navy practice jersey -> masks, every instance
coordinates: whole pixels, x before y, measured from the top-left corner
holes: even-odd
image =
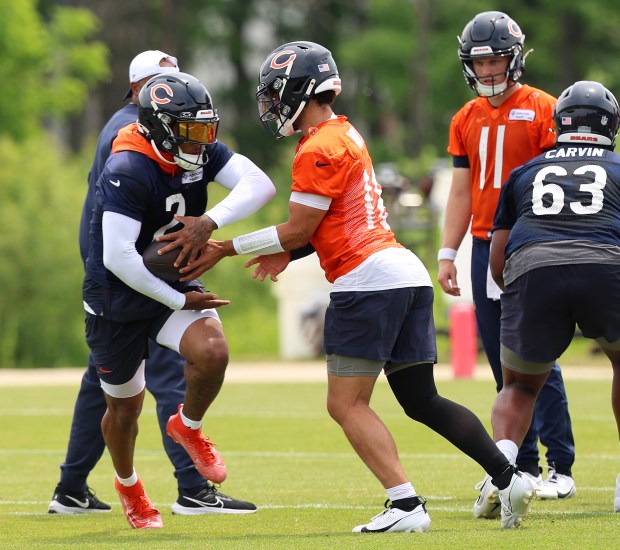
[[[583,146],[563,145],[539,156],[513,171],[502,189],[494,220],[494,230],[503,229],[511,230],[505,253],[507,259],[522,247],[534,243],[572,241],[590,242],[592,246],[609,247],[620,247],[620,155],[602,148],[584,145]],[[566,255],[565,263],[570,263],[570,255]]]
[[[88,187],[81,218],[79,234],[79,242],[82,259],[85,262],[88,255],[90,222],[95,202],[95,197],[96,183],[100,176],[106,162],[111,153],[112,144],[119,130],[123,127],[137,120],[138,116],[137,104],[129,103],[116,112],[105,125],[100,134],[96,147],[94,159],[88,177]]]
[[[89,255],[86,264],[86,276],[105,288],[114,288],[138,294],[103,266],[102,216],[104,211],[115,212],[139,221],[143,224],[135,247],[141,255],[145,248],[157,236],[179,230],[181,226],[174,218],[175,213],[182,216],[200,216],[205,213],[208,197],[207,186],[232,157],[233,152],[220,141],[207,146],[208,161],[206,165],[194,171],[185,171],[174,177],[163,172],[155,161],[136,151],[120,151],[110,156],[97,183],[95,205],[91,222]],[[186,285],[175,283],[174,288],[181,288]]]

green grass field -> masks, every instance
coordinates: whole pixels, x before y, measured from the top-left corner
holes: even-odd
[[[151,498],[162,511],[164,530],[132,531],[122,514],[113,486],[113,471],[107,452],[89,479],[99,498],[113,505],[111,514],[68,517],[47,514],[47,507],[59,475],[59,464],[63,460],[77,386],[0,387],[1,442],[0,447],[0,548],[134,548],[167,549],[180,548],[334,550],[353,548],[383,549],[420,548],[498,548],[502,550],[530,548],[619,548],[620,514],[613,514],[614,481],[620,469],[620,453],[610,402],[610,379],[598,380],[566,380],[577,447],[574,475],[578,489],[576,497],[566,501],[536,502],[524,528],[502,532],[497,521],[473,520],[470,509],[477,495],[474,486],[483,476],[480,467],[428,429],[405,418],[384,382],[379,382],[373,404],[393,432],[403,462],[418,492],[427,497],[432,529],[425,534],[352,535],[351,528],[381,511],[386,493],[352,452],[341,431],[325,412],[325,386],[321,383],[230,383],[225,386],[205,421],[205,431],[218,443],[229,468],[229,478],[221,487],[222,492],[258,503],[259,513],[245,516],[172,516],[170,506],[177,496],[171,465],[163,452],[152,400],[148,398],[141,420],[135,464]],[[494,395],[492,382],[477,380],[438,381],[440,393],[470,407],[489,426],[490,409]]]

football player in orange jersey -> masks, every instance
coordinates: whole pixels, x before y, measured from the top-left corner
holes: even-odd
[[[511,171],[554,145],[553,110],[556,100],[547,93],[519,82],[525,67],[524,36],[517,23],[503,12],[482,12],[466,25],[459,40],[458,53],[467,83],[478,97],[466,103],[454,116],[451,123],[448,151],[453,157],[453,176],[446,209],[442,246],[438,254],[438,280],[446,294],[460,296],[455,263],[456,254],[470,224],[472,236],[471,279],[478,330],[499,391],[502,387],[502,373],[500,361],[500,290],[491,279],[489,272],[489,251],[493,219],[502,186]],[[498,442],[500,446],[525,475],[530,475],[537,487],[537,496],[542,499],[568,498],[574,495],[576,490],[571,471],[575,455],[573,435],[566,394],[560,368],[556,363],[538,399],[532,424],[520,449],[505,447],[505,442]],[[483,494],[474,506],[474,517],[488,518],[497,516],[497,490],[486,479],[477,486]],[[538,437],[547,448],[548,476],[544,482],[540,474],[538,444]]]
[[[313,42],[292,42],[275,49],[262,64],[257,97],[261,121],[276,138],[301,133],[294,160],[289,221],[226,241],[211,241],[196,261],[184,270],[187,279],[197,277],[224,257],[239,254],[259,254],[245,266],[257,265],[252,276],[262,281],[268,276],[274,281],[290,261],[306,251],[316,251],[327,279],[334,284],[325,320],[324,342],[328,376],[327,411],[342,428],[355,451],[383,486],[392,505],[366,523],[353,528],[353,532],[424,532],[431,526],[424,498],[418,495],[399,460],[396,445],[388,429],[369,405],[376,379],[383,370],[394,394],[408,416],[430,427],[483,466],[497,486],[501,487],[503,527],[515,527],[527,513],[534,486],[516,470],[494,444],[478,418],[469,410],[438,395],[432,371],[437,358],[433,308],[433,288],[429,274],[417,256],[397,242],[387,220],[387,214],[364,139],[345,117],[335,115],[331,107],[342,86],[331,52]]]

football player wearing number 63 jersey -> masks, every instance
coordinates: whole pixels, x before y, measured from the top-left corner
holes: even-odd
[[[353,528],[353,532],[424,532],[431,526],[424,497],[418,495],[400,462],[392,435],[369,404],[377,377],[383,370],[393,392],[407,415],[436,431],[483,466],[500,487],[505,488],[521,479],[494,444],[479,420],[471,411],[438,395],[434,381],[433,368],[437,358],[433,309],[433,289],[429,274],[417,256],[397,242],[388,222],[388,217],[365,141],[346,117],[333,114],[332,105],[341,88],[341,81],[330,51],[312,42],[291,42],[272,51],[261,66],[257,96],[260,119],[276,138],[301,133],[293,164],[289,221],[226,241],[211,241],[193,267],[185,268],[186,278],[194,277],[224,257],[239,254],[259,255],[245,265],[256,265],[253,276],[261,281],[268,277],[274,280],[306,247],[316,251],[327,279],[334,284],[325,318],[324,342],[328,372],[327,406],[329,414],[339,424],[358,455],[383,486],[392,505],[366,523]]]
[[[520,445],[531,420],[535,400],[557,359],[568,348],[578,324],[583,336],[597,340],[613,366],[612,405],[620,440],[620,314],[617,305],[620,301],[620,155],[613,152],[620,115],[618,104],[613,94],[598,82],[579,81],[563,92],[558,99],[555,115],[557,147],[541,155],[513,172],[503,187],[494,221],[491,249],[491,272],[499,286],[505,289],[501,296],[501,355],[504,385],[493,406],[492,423],[495,440],[510,441],[516,447]],[[616,479],[614,510],[620,513],[620,474]]]

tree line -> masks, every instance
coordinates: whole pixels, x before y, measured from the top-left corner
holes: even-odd
[[[594,79],[620,94],[620,11],[600,0],[525,0],[521,2],[477,0],[316,0],[312,2],[268,0],[80,0],[0,0],[3,16],[0,20],[2,96],[0,103],[0,256],[0,367],[74,365],[85,364],[81,300],[82,267],[77,248],[77,231],[88,171],[99,129],[119,106],[127,86],[127,67],[134,54],[146,49],[161,49],[178,57],[183,70],[196,75],[209,87],[221,116],[220,139],[257,162],[272,176],[280,192],[277,198],[246,225],[249,230],[280,219],[287,206],[293,140],[273,141],[258,122],[254,96],[259,65],[269,51],[283,42],[302,39],[318,42],[332,50],[343,80],[343,92],[336,102],[337,111],[350,117],[365,136],[376,163],[391,162],[412,182],[420,181],[445,154],[450,117],[472,95],[464,81],[457,55],[457,37],[475,13],[488,10],[505,11],[517,21],[526,35],[526,49],[535,49],[527,59],[524,81],[556,95],[578,79]],[[252,284],[239,263],[231,262],[206,275],[210,287],[239,304],[228,313],[232,353],[268,355],[277,353],[275,303],[267,285]]]

